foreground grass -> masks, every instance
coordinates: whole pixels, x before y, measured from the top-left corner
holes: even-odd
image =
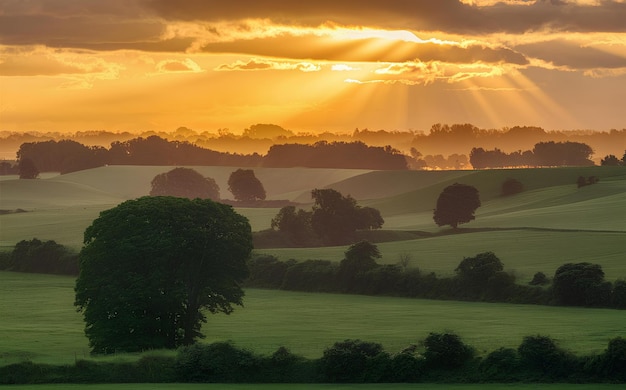
[[[203,329],[207,343],[230,340],[237,346],[249,349],[260,354],[272,354],[280,345],[289,348],[293,353],[311,358],[319,358],[324,350],[335,342],[347,339],[358,339],[382,343],[387,351],[395,353],[410,345],[419,343],[431,332],[454,331],[483,355],[500,347],[517,347],[524,336],[539,334],[552,336],[563,347],[579,354],[599,353],[605,349],[609,339],[625,335],[626,311],[613,310],[421,300],[397,298],[304,293],[252,289],[246,291],[245,308],[237,308],[232,315],[210,315]],[[0,272],[0,365],[26,360],[54,364],[71,364],[77,359],[89,358],[88,342],[83,333],[82,317],[73,307],[75,279],[68,277]],[[116,360],[136,359],[136,355],[124,354],[105,358]]]
[[[69,389],[107,390],[202,390],[333,390],[483,390],[506,390],[510,389],[519,390],[599,390],[618,388],[624,385],[596,384],[585,385],[571,384],[520,384],[515,383],[511,384],[347,384],[343,385],[335,384],[215,384],[101,384],[90,385],[82,384],[77,385],[67,384],[2,386],[2,390],[46,390]]]

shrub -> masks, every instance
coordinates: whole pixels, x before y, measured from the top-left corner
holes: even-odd
[[[544,375],[553,378],[565,378],[570,374],[576,372],[574,357],[566,351],[558,347],[553,339],[549,337],[540,335],[534,336],[526,336],[518,348],[521,363],[523,367],[532,371],[537,371]]]
[[[615,281],[613,285],[612,298],[612,306],[619,309],[626,309],[626,280],[619,280]]]
[[[392,357],[391,362],[391,374],[392,376],[391,381],[396,382],[414,382],[418,380],[422,374],[423,360],[418,357],[414,354],[409,352],[402,352]]]
[[[324,380],[331,382],[364,382],[368,369],[372,369],[371,361],[375,358],[379,364],[382,359],[377,355],[384,354],[383,349],[381,344],[362,341],[358,340],[346,340],[342,342],[338,342],[325,350],[320,361],[320,370]]]
[[[549,280],[546,275],[542,272],[538,272],[534,274],[533,278],[529,283],[530,285],[534,285],[534,286],[538,285],[540,286],[545,285],[549,283]]]
[[[474,350],[469,346],[462,342],[461,338],[457,335],[452,333],[430,333],[423,342],[425,349],[424,355],[427,365],[437,369],[449,369],[458,368],[462,366],[470,359],[474,356]]]
[[[626,380],[626,339],[619,337],[609,340],[608,346],[601,359],[602,365],[602,373],[611,377],[622,381]]]
[[[242,382],[251,382],[260,367],[259,359],[250,352],[246,350],[236,348],[230,342],[218,342],[208,345],[194,344],[180,349],[176,357],[175,366],[177,380],[188,382],[221,382],[225,383]]]
[[[10,269],[14,271],[23,272],[60,274],[78,275],[78,255],[74,253],[64,246],[52,240],[42,241],[34,237],[32,240],[22,240],[16,244],[11,254],[10,265]]]
[[[511,178],[509,178],[502,183],[501,190],[501,195],[504,196],[508,196],[523,192],[523,184],[519,181],[515,179]]]
[[[520,369],[520,359],[516,350],[511,348],[500,348],[487,355],[480,365],[480,369],[487,380],[500,381],[509,381],[517,379],[515,374]]]

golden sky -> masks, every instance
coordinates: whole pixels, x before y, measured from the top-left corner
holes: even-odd
[[[350,132],[356,129],[427,130],[435,123],[471,123],[484,129],[529,124],[549,130],[568,129],[610,130],[626,128],[626,0],[420,0],[356,1],[230,0],[0,0],[0,131],[68,131],[91,130],[130,131],[168,131],[185,126],[201,132],[227,128],[236,133],[255,123],[274,123],[294,131],[327,131]]]

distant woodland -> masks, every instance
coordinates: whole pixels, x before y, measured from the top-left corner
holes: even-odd
[[[144,132],[140,134],[88,131],[69,134],[0,132],[0,153],[8,161],[13,154],[17,160],[30,158],[39,172],[53,171],[68,172],[105,165],[212,165],[254,167],[295,167],[385,169],[456,169],[580,165],[594,165],[607,155],[615,155],[620,160],[626,148],[626,129],[605,132],[589,131],[546,131],[538,127],[515,127],[496,130],[480,129],[470,124],[433,125],[428,134],[412,131],[356,130],[350,134],[337,134],[331,133],[311,134],[295,133],[276,125],[256,124],[236,135],[225,129],[220,129],[217,133],[199,132],[182,127],[171,133]]]

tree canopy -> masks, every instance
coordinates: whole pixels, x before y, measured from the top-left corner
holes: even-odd
[[[350,196],[344,196],[338,191],[331,189],[314,189],[311,193],[315,202],[313,206],[313,213],[311,217],[312,230],[327,243],[334,244],[342,244],[352,239],[356,230],[380,229],[384,223],[384,221],[379,211],[373,208],[358,206],[356,200]]]
[[[236,200],[241,201],[248,202],[252,201],[265,200],[266,196],[266,193],[262,183],[260,181],[255,175],[253,170],[249,169],[239,169],[231,173],[228,182],[228,190],[232,193]]]
[[[217,200],[220,198],[219,187],[213,178],[203,176],[195,170],[190,168],[179,167],[155,176],[150,184],[152,188],[150,192],[150,196],[173,196],[191,198],[189,199],[198,198]]]
[[[86,335],[93,353],[112,353],[116,351],[139,351],[148,349],[169,348],[190,344],[203,335],[200,332],[201,323],[206,322],[205,312],[230,314],[234,305],[241,305],[244,294],[240,284],[248,275],[247,261],[252,249],[252,235],[248,220],[234,211],[232,207],[206,199],[191,199],[171,197],[144,197],[124,202],[102,213],[85,231],[83,247],[79,255],[80,272],[75,285],[75,304],[84,316]]]
[[[479,195],[479,191],[473,186],[456,183],[447,187],[442,191],[437,200],[436,208],[434,212],[433,218],[438,226],[449,225],[455,229],[460,224],[469,222],[475,219],[474,213],[477,208],[481,206]]]

